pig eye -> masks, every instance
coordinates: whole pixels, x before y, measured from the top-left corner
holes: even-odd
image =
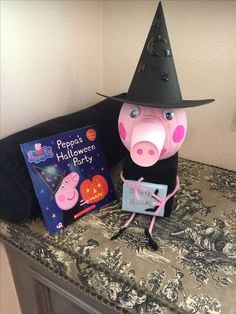
[[[61,189],[64,189],[65,187],[65,185],[61,185]]]
[[[166,120],[172,120],[174,117],[174,112],[170,109],[166,109],[165,111],[164,109],[163,116]]]
[[[65,180],[65,183],[68,183],[68,180]]]
[[[133,106],[132,108],[131,106],[130,112],[130,116],[131,118],[135,118],[139,116],[140,112],[140,110],[138,106]]]

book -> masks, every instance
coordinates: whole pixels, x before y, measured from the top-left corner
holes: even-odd
[[[164,206],[160,206],[160,204],[158,200],[154,198],[152,194],[156,195],[163,200],[166,198],[167,192],[167,185],[152,183],[142,181],[138,183],[132,180],[126,180],[126,183],[123,183],[122,210],[127,211],[134,212],[142,214],[159,216],[164,217]]]
[[[61,229],[69,225],[74,221],[95,209],[99,209],[106,204],[115,200],[115,195],[104,153],[102,149],[102,144],[100,140],[96,125],[90,125],[86,127],[31,141],[20,145],[34,188],[43,216],[46,226],[50,234],[55,234]]]

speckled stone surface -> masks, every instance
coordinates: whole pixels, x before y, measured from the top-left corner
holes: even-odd
[[[174,207],[171,217],[167,218],[158,218],[152,235],[159,245],[159,251],[153,251],[148,245],[144,231],[151,221],[149,216],[138,216],[122,236],[117,240],[111,242],[110,237],[116,232],[128,217],[129,213],[121,211],[121,183],[119,179],[119,167],[113,171],[113,181],[118,198],[117,202],[104,208],[99,211],[95,211],[77,221],[55,236],[49,236],[43,222],[39,217],[35,222],[30,222],[20,225],[16,225],[0,220],[0,238],[17,248],[38,263],[42,264],[61,277],[80,287],[87,289],[93,297],[100,296],[102,302],[107,303],[122,312],[141,313],[195,313],[204,314],[223,313],[232,314],[236,312],[236,173],[231,171],[210,166],[191,161],[180,159],[178,171],[180,179],[181,187],[175,198]]]

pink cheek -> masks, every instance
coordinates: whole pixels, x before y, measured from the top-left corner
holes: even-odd
[[[120,137],[123,139],[121,140],[125,140],[126,136],[126,131],[124,126],[122,122],[120,122],[118,126]]]
[[[180,125],[178,125],[175,129],[173,133],[173,136],[172,137],[174,142],[177,143],[178,143],[184,138],[185,130],[184,126]]]
[[[62,203],[65,201],[65,196],[63,194],[60,194],[57,196],[57,200]]]

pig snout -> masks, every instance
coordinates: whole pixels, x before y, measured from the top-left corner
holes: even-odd
[[[80,182],[79,181],[79,175],[75,172],[71,172],[70,175],[71,180],[76,183]]]
[[[166,132],[164,127],[161,122],[157,119],[150,119],[146,118],[139,121],[134,127],[132,132],[130,154],[133,161],[138,165],[144,167],[148,167],[154,165],[159,159],[166,137]]]

